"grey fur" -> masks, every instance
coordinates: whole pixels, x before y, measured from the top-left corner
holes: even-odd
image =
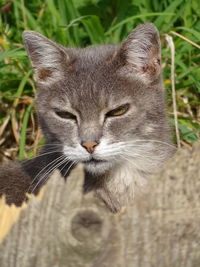
[[[35,78],[38,84],[37,105],[37,111],[41,127],[49,144],[55,144],[56,148],[70,161],[75,163],[84,162],[86,175],[84,188],[85,192],[93,190],[103,199],[112,211],[118,211],[125,203],[133,199],[136,189],[144,184],[150,174],[172,155],[174,149],[169,140],[169,129],[166,114],[163,85],[160,70],[160,42],[158,32],[153,24],[147,23],[137,27],[121,45],[117,46],[109,45],[88,47],[83,49],[65,48],[54,43],[36,32],[25,31],[23,37],[25,45],[35,71]],[[107,162],[86,163],[92,156],[81,146],[81,142],[99,142],[93,154],[95,159]],[[123,116],[106,118],[105,113],[127,103],[131,106]],[[77,118],[77,122],[70,119],[63,119],[56,114],[56,110],[72,112]]]

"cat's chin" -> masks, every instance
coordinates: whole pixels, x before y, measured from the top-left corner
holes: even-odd
[[[108,171],[112,168],[112,164],[110,162],[106,161],[87,161],[89,162],[84,162],[85,169],[89,172],[93,174],[102,174]]]

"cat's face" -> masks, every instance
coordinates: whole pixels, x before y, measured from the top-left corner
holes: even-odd
[[[25,32],[24,40],[35,71],[35,75],[39,88],[37,99],[37,109],[41,125],[49,143],[58,143],[60,149],[69,160],[76,162],[83,162],[87,170],[94,173],[102,173],[125,161],[131,161],[142,169],[142,163],[148,171],[162,161],[170,150],[170,146],[162,144],[168,141],[168,137],[162,84],[160,76],[160,44],[158,34],[153,24],[144,24],[136,29],[121,46],[104,46],[90,47],[83,49],[73,49],[61,47],[35,32]]]

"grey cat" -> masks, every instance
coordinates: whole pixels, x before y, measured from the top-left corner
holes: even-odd
[[[174,153],[174,147],[170,143],[169,127],[166,114],[163,84],[161,76],[161,54],[159,34],[154,25],[150,23],[145,23],[136,28],[121,45],[109,45],[93,46],[82,49],[72,48],[65,48],[51,41],[45,37],[33,31],[24,31],[23,38],[26,48],[33,67],[38,88],[37,99],[37,112],[40,124],[46,139],[46,145],[38,157],[27,162],[15,163],[2,167],[0,171],[0,194],[5,193],[7,198],[7,202],[20,205],[26,191],[37,192],[42,184],[46,181],[54,169],[58,168],[65,178],[76,163],[83,162],[85,170],[85,178],[84,191],[88,192],[92,190],[100,197],[113,212],[119,211],[121,207],[134,198],[135,190],[145,184],[150,174],[156,170],[167,159]],[[10,187],[11,182],[14,186]]]

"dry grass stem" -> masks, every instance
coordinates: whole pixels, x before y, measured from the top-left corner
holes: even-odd
[[[197,44],[184,36],[174,31],[170,31],[171,34],[175,35],[184,40],[191,44],[199,49],[200,49],[200,45]]]
[[[176,99],[175,82],[175,49],[173,39],[170,35],[166,34],[165,37],[170,49],[171,53],[171,77],[172,93],[173,109],[174,117],[175,127],[176,139],[178,148],[180,148],[181,147],[180,138],[179,130],[178,125],[178,119],[177,108]]]

